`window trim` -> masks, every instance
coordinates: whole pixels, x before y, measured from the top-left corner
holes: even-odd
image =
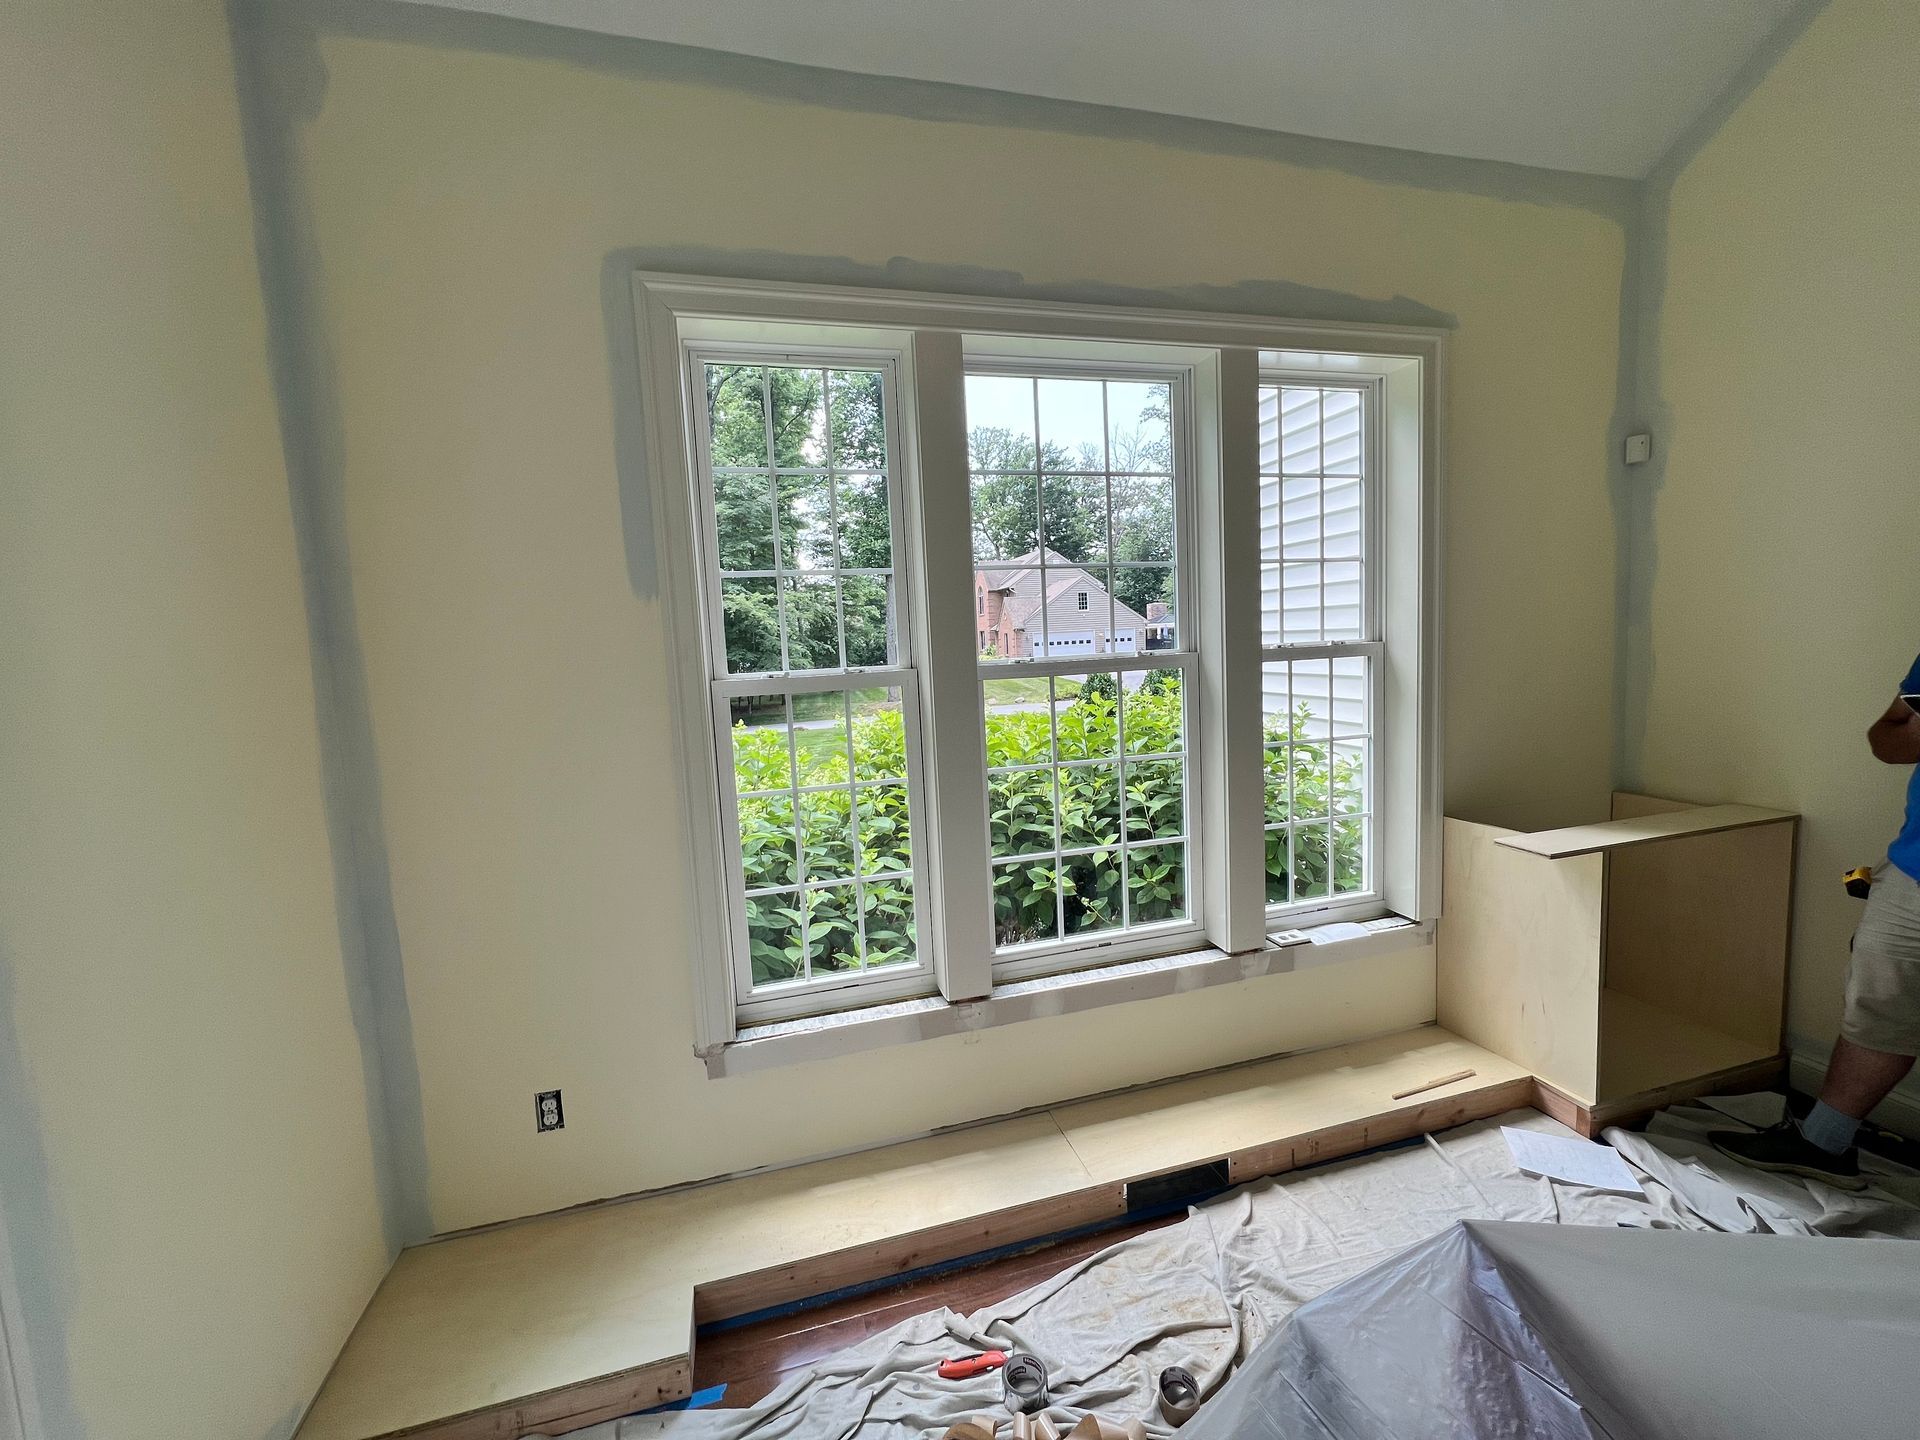
[[[955,716],[977,744],[980,722],[974,626],[962,598],[972,587],[971,547],[927,546],[926,535],[949,535],[968,524],[963,379],[970,349],[1000,357],[1084,358],[1123,343],[1137,356],[1194,366],[1196,565],[1204,706],[1194,743],[1207,751],[1199,802],[1217,842],[1197,911],[1212,949],[1236,955],[1266,947],[1264,872],[1260,786],[1228,773],[1228,761],[1253,770],[1261,755],[1240,733],[1260,726],[1259,621],[1226,606],[1222,575],[1258,572],[1257,388],[1263,364],[1381,378],[1384,571],[1403,578],[1382,609],[1391,662],[1382,678],[1385,745],[1379,761],[1411,819],[1379,851],[1385,906],[1420,922],[1439,913],[1441,474],[1446,337],[1439,329],[1330,323],[633,272],[644,457],[653,512],[652,547],[668,639],[669,683],[686,839],[689,948],[694,956],[695,1050],[704,1056],[733,1041],[740,1023],[729,968],[711,960],[727,952],[724,847],[691,510],[692,448],[680,355],[688,342],[765,341],[796,323],[812,327],[821,346],[898,352],[900,484],[921,566],[911,628],[919,649],[929,811],[921,830],[933,843],[922,914],[940,993],[955,1003],[992,993],[991,895],[984,844],[963,852],[933,836],[982,825],[986,800],[984,755],[969,765],[941,718]],[[1235,571],[1235,547],[1252,567]]]

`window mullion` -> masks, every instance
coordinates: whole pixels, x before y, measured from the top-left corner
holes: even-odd
[[[991,991],[993,954],[991,881],[987,853],[987,790],[973,592],[970,497],[962,342],[955,332],[915,332],[911,365],[918,482],[909,544],[920,565],[914,616],[920,646],[928,807],[922,833],[932,837],[930,904],[925,906],[941,988],[949,1001],[982,997]]]
[[[1232,954],[1263,947],[1266,931],[1259,453],[1259,355],[1251,349],[1222,349],[1216,361],[1197,373],[1196,557],[1198,572],[1201,811],[1208,829],[1210,862],[1205,871],[1202,910],[1211,943]]]

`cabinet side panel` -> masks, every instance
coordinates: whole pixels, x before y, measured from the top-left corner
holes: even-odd
[[[1438,1017],[1441,1025],[1524,1066],[1565,1093],[1591,1104],[1596,1095],[1600,969],[1605,892],[1605,858],[1595,854],[1554,861],[1496,844],[1507,831],[1448,818],[1444,827],[1443,913],[1438,928]]]

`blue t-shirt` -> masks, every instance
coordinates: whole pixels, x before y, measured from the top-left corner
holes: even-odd
[[[1889,860],[1912,879],[1920,880],[1920,765],[1915,765],[1909,780],[1905,821],[1899,836],[1889,850]],[[1901,686],[1902,694],[1920,694],[1920,658],[1916,659]]]

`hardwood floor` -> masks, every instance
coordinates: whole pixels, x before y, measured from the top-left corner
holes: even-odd
[[[786,1379],[788,1375],[914,1315],[943,1306],[964,1314],[1026,1289],[1118,1241],[1178,1222],[1185,1217],[1178,1213],[1146,1221],[1127,1223],[1090,1235],[804,1310],[700,1336],[695,1347],[694,1390],[727,1384],[721,1408],[743,1408],[756,1403]]]

